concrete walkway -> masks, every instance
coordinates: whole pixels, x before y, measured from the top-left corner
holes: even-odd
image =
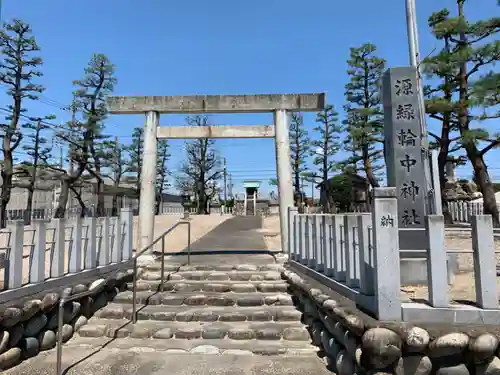
[[[159,351],[149,352],[118,351],[114,350],[79,347],[65,347],[63,354],[63,370],[65,375],[150,375],[157,374],[180,375],[306,375],[321,375],[332,374],[320,358],[313,356],[259,356],[226,354],[222,355],[212,354],[203,355],[195,354],[168,353]],[[4,371],[3,374],[14,375],[20,374],[29,375],[53,375],[56,367],[55,352],[51,350],[26,361],[10,370]]]
[[[259,230],[263,228],[263,219],[259,216],[235,216],[223,222],[199,239],[191,244],[192,251],[207,251],[262,250],[268,250],[263,235]]]

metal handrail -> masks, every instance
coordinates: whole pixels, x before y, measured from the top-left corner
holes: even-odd
[[[140,251],[133,259],[134,264],[133,269],[133,281],[132,322],[134,325],[137,321],[136,300],[137,267],[137,258],[145,252],[153,247],[157,243],[161,240],[162,245],[161,246],[162,250],[161,265],[160,288],[160,292],[163,292],[164,288],[164,282],[165,250],[165,237],[178,226],[184,224],[188,225],[188,249],[187,253],[188,257],[187,263],[190,264],[191,252],[191,225],[190,221],[179,221],[176,223],[145,248]]]
[[[160,290],[163,291],[164,275],[164,268],[165,262],[164,258],[165,252],[165,237],[178,226],[182,224],[188,224],[188,264],[190,264],[191,250],[191,223],[188,221],[179,221],[167,230],[149,245],[136,254],[133,258],[123,263],[120,269],[127,267],[133,261],[133,308],[132,321],[134,325],[137,321],[136,312],[136,293],[137,271],[137,258],[151,248],[161,240],[162,242],[161,278]],[[87,290],[87,291],[77,294],[69,296],[63,296],[60,300],[58,306],[58,321],[56,357],[56,375],[62,375],[62,344],[63,338],[62,331],[64,311],[64,305],[69,302],[89,296],[95,293],[95,290]]]

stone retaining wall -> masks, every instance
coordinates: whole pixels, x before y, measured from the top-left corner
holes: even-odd
[[[36,356],[39,352],[54,348],[56,344],[58,317],[58,304],[62,296],[69,296],[91,290],[93,294],[65,304],[62,330],[63,342],[67,342],[78,329],[86,324],[88,319],[96,312],[103,307],[116,296],[118,292],[124,290],[127,284],[132,278],[132,270],[125,272],[118,272],[107,278],[83,283],[66,288],[57,292],[53,291],[26,300],[8,307],[2,307],[0,313],[0,370],[6,369],[18,364],[23,360]]]
[[[287,270],[282,272],[282,277],[287,280],[298,305],[303,310],[305,322],[309,328],[314,344],[323,349],[327,366],[339,375],[349,375],[367,373],[407,375],[413,374],[424,375],[432,374],[443,375],[487,375],[500,374],[499,340],[496,335],[482,331],[462,333],[459,328],[448,332],[441,330],[436,336],[432,330],[403,323],[386,323],[366,320],[338,301],[323,293],[320,289],[312,288],[306,280],[293,272]]]

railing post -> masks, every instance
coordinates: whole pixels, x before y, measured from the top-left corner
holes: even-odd
[[[104,217],[100,219],[101,221],[101,238],[99,250],[98,261],[98,266],[104,266],[110,264],[110,239],[111,233],[110,226],[110,222],[108,217]]]
[[[374,282],[375,290],[374,296],[375,304],[375,309],[379,320],[388,320],[399,321],[402,317],[400,295],[401,279],[400,268],[398,218],[397,195],[396,188],[392,187],[385,188],[373,188],[373,199],[372,221],[374,242],[374,248],[375,278]]]
[[[294,226],[295,218],[297,214],[297,207],[291,206],[289,207],[288,208],[288,216],[287,214],[288,222],[288,248],[287,250],[289,259],[294,259],[294,255],[296,252],[296,237],[294,231]]]
[[[123,224],[124,232],[124,241],[122,251],[122,260],[128,260],[132,258],[133,250],[133,214],[132,209],[127,207],[128,208],[122,208],[121,213],[120,219]]]
[[[306,265],[310,267],[313,267],[315,262],[314,255],[314,240],[313,219],[312,215],[308,214],[306,217],[306,222],[307,244],[307,261]]]
[[[72,273],[80,272],[82,268],[82,218],[78,216],[74,220],[71,246],[69,250],[70,253],[69,258],[69,272]]]
[[[319,214],[315,214],[313,217],[314,222],[315,234],[314,238],[315,256],[315,262],[314,266],[316,270],[320,272],[324,270],[323,247],[323,236],[322,221],[321,219],[323,215]]]
[[[5,289],[11,289],[21,287],[23,283],[23,263],[24,241],[24,220],[14,220],[11,225],[9,225],[11,232],[11,243],[9,247],[8,255],[6,260],[5,275]]]
[[[472,217],[472,238],[476,297],[477,305],[484,309],[497,309],[499,305],[498,302],[496,262],[493,234],[492,215],[477,215]]]
[[[33,252],[30,257],[30,275],[29,279],[30,283],[44,282],[45,278],[45,263],[46,241],[46,223],[44,219],[34,221],[35,227],[35,241],[34,245]]]
[[[441,215],[428,215],[425,218],[428,254],[427,259],[427,273],[428,285],[429,303],[434,307],[449,307],[449,302],[447,294],[448,290],[448,276],[446,270],[448,269],[447,264],[447,254],[445,248],[445,232],[444,217]]]
[[[55,245],[52,252],[51,257],[51,270],[50,275],[52,278],[59,277],[64,275],[65,267],[64,261],[65,259],[65,240],[66,242],[65,233],[65,226],[66,222],[65,218],[59,218],[57,219],[53,219],[56,225],[55,232]]]
[[[307,233],[307,217],[303,214],[301,214],[297,217],[299,217],[299,239],[300,245],[299,250],[300,248],[299,260],[301,264],[306,265],[307,265],[307,258],[308,252],[307,248],[308,244]]]
[[[332,215],[332,226],[333,232],[332,241],[333,253],[334,275],[335,280],[342,282],[346,280],[346,264],[343,239],[343,229],[344,215]]]
[[[332,239],[332,227],[330,223],[330,215],[321,215],[321,225],[322,233],[321,231],[322,239],[322,246],[323,254],[322,252],[324,267],[323,271],[326,276],[333,276],[333,259],[331,237]]]
[[[86,249],[85,256],[85,269],[94,269],[97,265],[97,232],[96,217],[90,217],[85,219],[87,224],[86,235],[86,240],[87,244],[85,248]]]
[[[121,260],[122,256],[121,241],[122,237],[121,232],[122,234],[121,222],[119,217],[115,217],[117,218],[113,218],[113,220],[115,224],[113,230],[114,228],[114,238],[111,258],[111,262],[114,263],[119,263]]]
[[[359,257],[360,273],[359,271],[360,279],[360,288],[362,293],[366,295],[373,295],[374,293],[373,262],[371,258],[369,235],[369,228],[371,224],[371,214],[361,214],[357,216],[358,238]]]
[[[357,224],[357,214],[348,214],[344,216],[344,244],[345,248],[346,270],[346,282],[347,286],[352,287],[359,287],[359,256],[356,245],[354,232]]]

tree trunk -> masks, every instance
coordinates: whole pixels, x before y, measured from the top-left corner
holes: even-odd
[[[117,216],[118,214],[118,198],[117,194],[115,194],[113,195],[112,206],[112,216]]]
[[[103,181],[100,177],[97,182],[97,205],[96,209],[98,217],[102,217],[106,216],[105,211],[105,202],[104,187],[104,183]]]
[[[56,209],[54,217],[57,218],[64,218],[67,204],[69,196],[69,185],[70,185],[68,181],[63,179],[61,182],[61,192],[60,192],[58,205]]]
[[[466,147],[467,155],[471,162],[477,182],[481,186],[481,190],[483,195],[483,200],[484,214],[488,214],[492,215],[493,225],[496,227],[500,227],[499,212],[495,196],[495,191],[493,185],[490,180],[486,165],[483,157],[478,151],[476,147],[473,145]]]
[[[26,190],[28,190],[28,194],[26,207],[24,217],[24,221],[25,225],[30,225],[31,223],[32,213],[33,207],[32,209],[33,203],[34,189],[35,188],[31,187]]]

